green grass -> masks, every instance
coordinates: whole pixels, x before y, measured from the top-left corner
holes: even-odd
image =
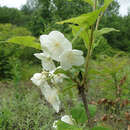
[[[13,84],[10,82],[8,82],[8,86],[4,85],[1,84],[0,91],[1,89],[0,103],[1,101],[0,108],[0,129],[5,130],[17,130],[19,129],[24,130],[22,129],[29,130],[41,130],[39,129],[46,130],[50,130],[52,126],[54,119],[55,112],[54,111],[50,105],[46,102],[41,94],[41,93],[37,87],[33,86],[30,82],[26,83],[19,83],[18,88],[14,88]]]
[[[63,99],[65,103],[66,101],[68,107],[71,107],[79,101],[76,97],[78,93],[77,92],[75,88],[73,88],[64,92],[64,94],[60,94],[62,102],[62,111],[58,114],[57,115],[51,106],[51,105],[46,102],[40,91],[40,89],[35,86],[31,83],[30,79],[34,73],[39,72],[40,72],[42,66],[38,65],[33,65],[25,63],[21,69],[16,69],[18,68],[13,69],[17,72],[14,72],[16,77],[15,76],[13,80],[12,81],[8,81],[0,82],[0,129],[3,130],[53,130],[52,127],[53,121],[57,119],[60,119],[61,115],[65,115]],[[89,86],[90,86],[88,95],[89,97],[89,101],[93,101],[97,102],[98,100],[102,98],[106,98],[113,101],[116,99],[114,94],[115,94],[113,79],[110,72],[106,70],[106,66],[109,65],[108,61],[102,60],[97,61],[91,61],[91,66],[89,72],[90,79]],[[127,59],[126,65],[125,63],[120,69],[119,67],[119,72],[117,72],[117,78],[119,83],[121,79],[125,74],[128,77],[122,87],[122,94],[121,98],[122,100],[127,99],[129,98],[130,90],[129,92],[130,80],[130,59],[125,57],[121,58],[122,63],[125,58]],[[124,130],[127,125],[125,117],[124,119],[124,114],[128,109],[129,105],[127,107],[121,110],[121,114],[119,116],[117,113],[117,118],[121,119],[126,123],[118,122],[114,123],[114,119],[112,122],[110,120],[104,121],[100,120],[97,124],[99,125],[103,124],[107,127],[113,129],[112,125],[116,125],[114,127],[119,127],[119,129]],[[96,118],[101,119],[102,118],[104,114],[110,114],[111,110],[108,111],[107,112],[103,106],[98,105],[97,115],[93,118],[98,119]],[[64,85],[69,86],[71,84],[65,83]],[[20,78],[17,78],[18,74]],[[112,116],[115,113],[111,113]],[[97,70],[101,72],[97,72],[97,71]]]

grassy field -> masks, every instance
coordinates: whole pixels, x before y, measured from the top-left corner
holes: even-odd
[[[63,93],[59,96],[63,104],[62,105],[60,113],[56,114],[52,108],[46,101],[42,95],[40,89],[35,86],[31,83],[30,79],[33,74],[39,70],[40,72],[40,66],[36,65],[30,67],[26,65],[22,71],[22,73],[16,72],[20,77],[15,76],[13,80],[9,81],[1,81],[0,84],[0,129],[5,130],[51,130],[54,120],[60,119],[60,116],[65,114],[65,105],[70,109],[77,104],[78,100],[80,103],[80,98],[77,98],[78,94],[76,87],[64,81],[64,88],[61,88]],[[89,99],[89,104],[96,104],[97,109],[94,117],[93,118],[95,124],[101,124],[111,130],[125,130],[128,125],[127,112],[130,107],[127,102],[127,100],[130,100],[130,87],[130,59],[125,57],[117,58],[108,58],[104,57],[106,58],[91,61],[90,69],[89,74],[89,86],[90,86],[88,95]],[[116,97],[116,92],[115,83],[120,84],[124,76],[126,77],[121,86],[121,93],[120,97]],[[116,83],[113,76],[111,72],[116,72]],[[70,85],[71,89],[64,91],[66,87],[69,87]],[[120,106],[123,104],[124,102],[124,106]],[[85,127],[81,125],[85,130]]]

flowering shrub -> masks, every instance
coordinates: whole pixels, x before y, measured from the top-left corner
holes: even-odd
[[[59,91],[58,84],[63,82],[64,79],[68,79],[72,81],[72,82],[76,84],[76,87],[82,100],[83,104],[79,104],[78,103],[76,107],[72,109],[71,114],[73,115],[67,115],[63,116],[60,120],[54,122],[53,127],[54,128],[58,130],[82,130],[81,124],[86,124],[87,120],[87,124],[85,128],[89,128],[90,130],[93,126],[94,128],[94,123],[91,118],[95,115],[96,111],[96,107],[94,105],[90,105],[88,104],[88,100],[86,94],[86,90],[88,90],[88,68],[91,55],[94,49],[94,48],[98,46],[100,42],[100,38],[103,34],[108,33],[112,31],[118,31],[112,28],[106,28],[99,30],[98,31],[98,26],[101,18],[104,12],[112,1],[112,0],[104,0],[104,4],[101,8],[97,1],[98,0],[92,1],[94,0],[84,0],[87,2],[93,7],[93,11],[87,14],[84,14],[78,17],[58,22],[58,24],[71,23],[70,27],[72,28],[72,32],[75,38],[71,41],[74,42],[77,37],[82,38],[85,44],[85,46],[87,50],[87,55],[85,59],[84,60],[83,53],[81,50],[77,50],[72,48],[72,43],[68,40],[65,37],[61,32],[57,31],[53,31],[51,32],[47,35],[41,35],[40,38],[41,47],[43,52],[34,54],[37,58],[41,60],[41,62],[43,69],[41,73],[35,73],[31,79],[34,84],[40,88],[42,93],[45,97],[46,100],[50,103],[57,113],[60,111],[61,102],[58,95]],[[76,75],[73,73],[77,73]]]
[[[79,50],[74,50],[73,51],[71,42],[68,41],[61,32],[56,31],[52,31],[49,35],[41,35],[40,38],[41,46],[43,50],[43,53],[38,53],[34,54],[37,58],[41,60],[42,65],[43,69],[43,72],[34,74],[32,78],[31,79],[33,83],[41,89],[42,93],[45,97],[47,101],[51,104],[57,113],[59,112],[60,108],[60,101],[58,95],[58,90],[54,87],[58,82],[62,83],[64,78],[68,78],[66,75],[62,74],[55,74],[55,71],[58,69],[68,70],[72,68],[72,66],[79,66],[83,64],[84,62],[83,52]],[[56,62],[60,62],[60,66],[56,67],[56,66],[53,61],[54,59]]]
[[[42,52],[33,55],[41,61],[42,69],[40,73],[35,73],[31,79],[34,84],[40,89],[42,94],[46,100],[51,106],[55,111],[56,113],[53,113],[52,122],[48,124],[48,120],[44,117],[50,115],[51,111],[46,112],[46,106],[40,102],[36,103],[35,104],[35,100],[29,100],[31,94],[28,92],[30,95],[26,96],[20,92],[22,88],[18,89],[21,76],[20,74],[19,68],[22,68],[19,62],[14,67],[15,76],[14,77],[15,94],[17,106],[9,110],[9,115],[4,108],[0,114],[0,127],[7,129],[15,128],[21,129],[25,129],[27,125],[27,129],[44,129],[52,127],[57,130],[100,130],[119,129],[125,126],[129,126],[130,115],[126,107],[129,103],[129,100],[127,98],[129,94],[129,83],[126,84],[127,80],[127,73],[129,73],[129,68],[125,67],[127,72],[125,75],[122,69],[127,64],[127,60],[122,60],[123,58],[119,59],[120,54],[113,57],[107,57],[105,56],[98,58],[99,63],[97,63],[97,60],[91,60],[91,56],[96,47],[100,44],[104,34],[108,33],[112,31],[118,31],[113,28],[104,28],[99,30],[98,27],[100,20],[104,13],[104,12],[112,1],[113,0],[104,0],[104,4],[100,5],[97,0],[83,0],[92,6],[93,11],[83,15],[73,18],[59,22],[58,24],[68,23],[72,30],[74,37],[71,42],[65,38],[64,34],[58,31],[53,31],[46,35],[40,35],[40,43],[42,44],[37,43],[37,38],[30,36],[18,36],[10,38],[5,42],[10,43],[14,43],[21,44],[28,47],[33,47],[33,48],[42,50]],[[81,38],[85,45],[87,52],[87,55],[84,59],[83,52],[80,50],[73,49],[72,45],[77,38]],[[20,121],[12,121],[15,119],[11,118],[15,109],[17,108],[21,110],[20,112],[16,113],[17,117],[21,117],[23,110],[24,112],[23,121],[19,120]],[[19,124],[26,125],[20,128],[19,128]],[[53,120],[57,114],[57,120]],[[37,96],[42,96],[37,93],[36,99],[37,101]],[[29,117],[33,115],[33,120]],[[13,120],[9,123],[9,118]],[[31,105],[27,103],[30,102],[32,101]],[[7,127],[3,127],[4,123]],[[60,115],[62,118],[58,119]],[[36,106],[40,104],[38,108]],[[44,116],[44,110],[46,114]],[[11,128],[7,126],[11,125]],[[9,102],[7,100],[7,105]],[[121,126],[120,124],[124,124]]]

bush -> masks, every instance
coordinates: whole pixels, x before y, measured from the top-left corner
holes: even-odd
[[[12,69],[14,69],[12,68],[16,65],[17,59],[18,61],[20,60],[22,64],[25,64],[22,62],[24,61],[28,61],[29,63],[33,61],[34,61],[33,63],[38,61],[32,58],[34,57],[33,55],[35,51],[36,53],[36,49],[31,48],[18,45],[14,44],[7,43],[6,40],[10,39],[11,37],[20,36],[28,36],[26,35],[30,36],[31,34],[28,30],[22,27],[17,27],[13,25],[9,24],[0,24],[0,80],[3,79],[12,79],[13,73]],[[20,65],[22,66],[24,66],[22,65]]]

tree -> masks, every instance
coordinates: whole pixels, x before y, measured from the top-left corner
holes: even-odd
[[[1,7],[0,8],[0,23],[9,23],[14,24],[20,26],[26,26],[26,23],[29,21],[30,17],[26,15],[22,14],[24,13],[19,10],[15,8]]]

